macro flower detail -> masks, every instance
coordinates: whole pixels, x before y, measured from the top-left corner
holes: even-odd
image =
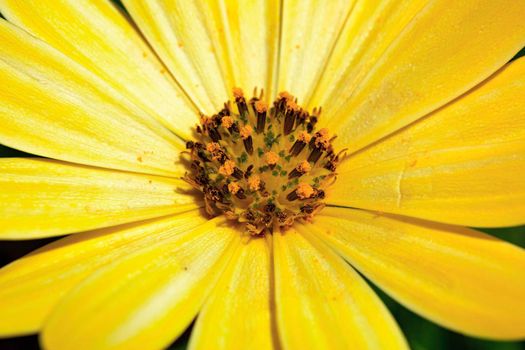
[[[199,142],[188,141],[186,147],[190,154],[190,172],[185,175],[185,180],[204,195],[206,212],[212,216],[222,213],[228,218],[243,223],[247,232],[252,235],[262,235],[277,230],[290,228],[296,220],[309,220],[324,207],[325,188],[335,180],[336,167],[340,160],[340,152],[336,154],[330,142],[336,137],[329,138],[328,129],[315,130],[320,111],[315,108],[312,115],[300,108],[290,93],[280,93],[270,110],[262,100],[262,93],[246,100],[241,88],[235,88],[233,92],[235,99],[235,107],[229,101],[222,110],[210,117],[201,117],[201,124],[195,129]]]
[[[58,239],[0,269],[0,338],[37,334],[44,349],[165,349],[192,325],[189,349],[407,349],[407,340],[387,308],[362,276],[412,311],[444,327],[471,336],[500,340],[525,339],[525,250],[469,227],[493,228],[525,225],[525,58],[512,59],[525,45],[525,2],[513,0],[309,1],[283,0],[224,1],[124,0],[121,6],[107,0],[0,0],[0,76],[0,144],[34,155],[26,158],[0,158],[0,240],[21,240],[54,237]]]

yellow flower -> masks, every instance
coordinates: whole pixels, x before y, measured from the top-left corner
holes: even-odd
[[[0,143],[46,158],[0,159],[0,239],[30,239],[86,231],[63,238],[3,268],[0,272],[0,337],[41,332],[41,344],[48,349],[159,349],[171,344],[197,316],[190,342],[191,349],[288,349],[407,348],[404,338],[389,312],[356,269],[408,308],[446,327],[469,335],[497,339],[525,338],[525,251],[466,227],[499,227],[525,224],[525,58],[506,64],[525,43],[525,2],[516,0],[310,1],[169,1],[123,0],[128,16],[105,0],[0,0],[0,40],[1,44]],[[295,118],[307,118],[313,126],[288,126],[306,146],[294,149],[295,169],[311,147],[323,147],[308,171],[285,175],[286,153],[270,170],[275,179],[262,174],[257,144],[264,139],[262,154],[291,141],[280,129],[273,134],[255,121],[244,139],[233,129],[240,120],[272,111],[274,97]],[[185,141],[219,137],[208,162],[218,162],[241,146],[248,154],[232,161],[222,178],[201,164],[207,156],[202,149],[185,150]],[[227,122],[224,130],[210,129],[235,86],[235,99],[246,98],[248,109],[244,112],[232,101],[221,116]],[[258,186],[241,190],[249,172],[242,159],[257,165],[252,172],[261,178]],[[282,189],[286,202],[266,200],[290,178],[302,187]],[[338,175],[320,187],[312,181],[317,170]],[[342,151],[346,159],[327,165],[325,156]],[[265,90],[252,95],[266,104],[249,105],[253,87]],[[200,115],[205,122],[199,135],[191,132]],[[208,188],[202,180],[227,184],[225,188]],[[267,201],[264,207],[248,207],[261,198]],[[201,208],[219,213],[211,219]],[[255,219],[266,212],[271,213],[266,221]],[[191,168],[187,153],[198,160]],[[197,195],[190,184],[206,193]]]

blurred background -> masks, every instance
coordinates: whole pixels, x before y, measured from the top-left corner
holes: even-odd
[[[458,349],[477,350],[525,350],[525,341],[519,342],[496,342],[468,337],[445,329],[414,314],[374,287],[377,292],[388,307],[400,326],[410,344],[411,349],[416,350]],[[18,242],[8,241],[0,241],[0,267],[28,253],[33,250],[57,239],[34,240]],[[525,248],[525,226],[511,228],[495,229],[478,229],[482,231]],[[37,336],[28,336],[10,339],[0,339],[0,350],[27,350],[40,349]],[[9,148],[0,144],[0,157],[27,157],[31,155]],[[179,350],[186,349],[191,330],[191,326],[176,343],[170,346],[169,350]],[[525,56],[525,48],[523,48],[513,59]],[[118,0],[114,1],[119,4]]]

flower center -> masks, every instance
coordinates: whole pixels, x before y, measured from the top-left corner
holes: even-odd
[[[336,169],[340,155],[334,152],[332,142],[335,137],[330,137],[327,129],[315,129],[322,109],[315,108],[311,114],[299,106],[296,99],[287,92],[281,92],[271,106],[264,102],[262,92],[258,95],[255,89],[253,97],[247,101],[241,88],[233,88],[234,103],[228,101],[218,113],[210,117],[201,115],[201,122],[196,128],[195,141],[188,141],[186,146],[191,157],[191,166],[184,179],[204,195],[206,210],[210,215],[224,214],[227,218],[243,223],[250,234],[259,235],[281,228],[288,228],[297,220],[310,221],[313,216],[324,207],[325,188],[335,181]]]

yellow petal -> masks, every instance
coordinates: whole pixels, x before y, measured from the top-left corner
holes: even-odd
[[[341,165],[339,179],[329,193],[329,203],[337,205],[364,208],[402,214],[437,221],[468,226],[511,226],[525,223],[525,130],[525,106],[521,98],[525,93],[525,58],[513,62],[491,79],[460,99],[401,131],[351,157]]]
[[[396,0],[361,0],[356,3],[348,18],[337,42],[316,87],[312,98],[309,102],[309,110],[317,106],[321,106],[330,113],[323,113],[322,120],[328,120],[332,117],[331,111],[336,111],[347,102],[342,96],[348,97],[352,94],[358,85],[379,59],[392,42],[429,0],[400,1]]]
[[[278,82],[279,91],[287,90],[298,98],[300,102],[308,100],[322,74],[334,46],[343,26],[354,6],[355,0],[334,0],[321,2],[314,0],[291,0],[283,2],[282,17],[282,25]]]
[[[0,19],[0,39],[2,46],[0,53],[0,72],[5,88],[0,91],[0,143],[38,155],[79,163],[154,174],[173,175],[177,169],[174,162],[178,161],[182,143],[173,134],[134,105],[126,101],[114,90],[97,77],[46,44]]]
[[[214,25],[210,21],[211,16],[207,11],[206,1],[189,0],[185,1],[171,1],[167,0],[153,1],[125,0],[123,2],[133,19],[149,42],[177,80],[196,104],[200,110],[207,114],[216,113],[228,99],[227,82],[231,79],[221,69],[220,61],[226,59],[217,55],[210,32]]]
[[[186,211],[198,207],[194,197],[187,193],[189,186],[182,180],[105,170],[80,166],[43,159],[15,158],[0,158],[0,239],[25,239],[60,235],[109,226]]]
[[[66,293],[88,276],[102,267],[120,258],[177,234],[187,231],[203,223],[205,219],[197,210],[174,216],[94,231],[69,236],[46,246],[14,262],[0,270],[0,337],[35,333],[41,328],[46,317]]]
[[[278,51],[280,23],[280,0],[229,0],[227,1],[200,1],[198,5],[203,7],[202,11],[203,15],[208,16],[207,23],[211,23],[213,26],[209,33],[221,65],[226,73],[224,77],[232,77],[227,82],[228,88],[237,87],[243,88],[247,94],[251,94],[253,88],[264,89],[264,96],[268,101],[274,98],[274,87],[277,70]]]
[[[233,349],[272,349],[272,333],[270,311],[270,255],[268,243],[264,238],[251,240],[243,245],[232,259],[217,286],[200,313],[195,326],[192,332],[189,349],[215,349]]]
[[[404,338],[392,317],[385,306],[361,277],[337,255],[309,233],[311,226],[300,227],[301,234],[289,229],[284,235],[274,234],[275,278],[277,324],[280,338],[284,349],[402,349],[407,348]]]
[[[190,136],[189,128],[196,122],[196,111],[182,91],[132,25],[110,1],[102,0],[71,0],[47,2],[36,0],[19,1],[15,0],[0,0],[0,10],[6,18],[59,50],[103,79],[116,90],[163,123],[182,137]]]
[[[92,275],[65,297],[45,323],[41,341],[46,349],[77,349],[80,343],[84,349],[158,349],[166,347],[184,330],[196,315],[206,296],[214,286],[231,255],[240,244],[239,233],[226,225],[223,220],[213,220],[189,232],[177,235],[121,259]]]
[[[316,233],[344,256],[352,265],[405,306],[431,320],[454,330],[474,336],[502,339],[516,339],[525,337],[525,280],[522,275],[525,270],[525,251],[513,245],[473,230],[412,219],[341,208],[326,208],[315,221]]]
[[[338,131],[338,143],[352,151],[357,150],[406,125],[436,109],[464,93],[489,76],[502,66],[525,45],[525,27],[522,22],[525,11],[525,2],[512,0],[495,1],[491,0],[472,0],[451,2],[447,0],[437,0],[430,3],[416,16],[389,47],[357,87],[351,90],[350,94],[345,94],[335,91],[340,99],[346,101],[342,107],[332,111],[330,105],[323,106],[324,114],[330,116],[328,126]]]

